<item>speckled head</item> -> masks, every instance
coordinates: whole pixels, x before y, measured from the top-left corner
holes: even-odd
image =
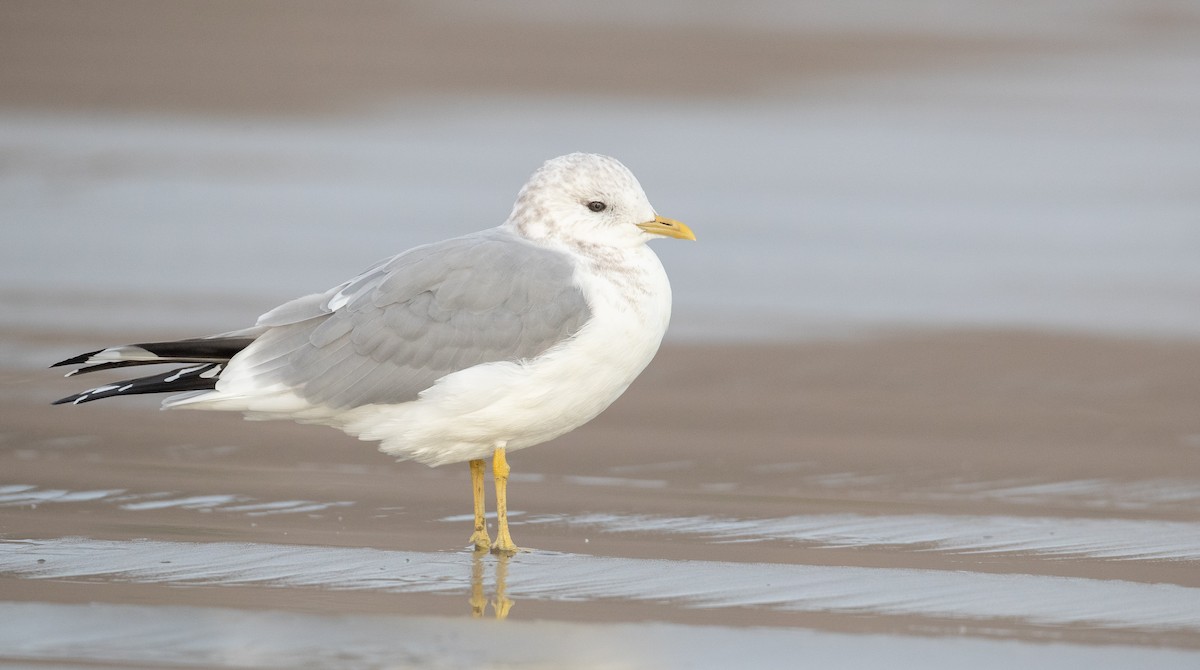
[[[623,247],[643,244],[654,236],[639,228],[638,224],[654,220],[656,215],[636,177],[616,159],[598,154],[572,153],[548,161],[534,173],[519,193],[506,225],[513,227],[519,234],[533,240],[568,243],[579,242]]]

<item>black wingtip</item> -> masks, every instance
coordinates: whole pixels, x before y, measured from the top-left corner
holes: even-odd
[[[164,361],[152,360],[147,361],[116,361],[92,364],[68,372],[64,377],[71,377],[76,375],[117,368],[122,368],[132,366],[159,364]]]
[[[119,395],[119,393],[111,393],[117,387],[107,388],[102,387],[85,391],[53,401],[50,405],[58,405],[69,404],[76,405]]]
[[[102,349],[86,353],[53,364],[49,367],[59,367],[69,365],[78,365],[86,363],[90,358],[104,350]]]
[[[223,363],[206,363],[193,366],[165,371],[155,375],[125,380],[97,387],[54,401],[52,405],[69,404],[80,404],[117,396],[157,393],[196,391],[215,389]]]

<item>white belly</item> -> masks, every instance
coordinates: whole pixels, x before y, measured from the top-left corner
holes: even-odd
[[[415,401],[398,405],[361,407],[344,413],[328,422],[364,440],[381,440],[380,450],[392,455],[434,465],[487,457],[500,445],[510,450],[536,445],[559,436],[591,420],[616,400],[652,359],[668,326],[671,300],[669,282],[656,256],[644,246],[644,254],[635,254],[637,263],[614,280],[584,272],[576,278],[592,310],[592,318],[571,340],[527,363],[502,362],[481,365],[446,376]]]

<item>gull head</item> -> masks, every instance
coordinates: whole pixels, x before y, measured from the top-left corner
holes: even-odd
[[[548,161],[532,175],[519,194],[506,224],[524,237],[537,242],[556,244],[620,247],[635,247],[661,236],[695,240],[693,232],[680,222],[657,215],[636,178],[627,168],[616,159],[598,154],[572,153]]]

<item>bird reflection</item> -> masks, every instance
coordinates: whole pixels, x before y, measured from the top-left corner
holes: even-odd
[[[469,602],[473,619],[485,617],[489,603],[491,605],[496,619],[506,619],[514,603],[506,596],[509,556],[501,554],[495,556],[494,589],[494,598],[489,601],[485,595],[484,586],[484,558],[490,554],[486,550],[473,552],[471,570],[471,586]]]

